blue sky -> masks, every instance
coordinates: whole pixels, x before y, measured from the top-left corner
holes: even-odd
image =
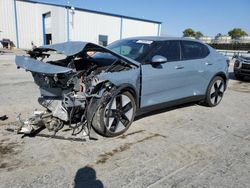
[[[135,17],[154,20],[163,22],[162,27],[162,34],[173,36],[182,36],[182,31],[187,28],[191,27],[196,31],[200,31],[207,36],[214,36],[219,33],[225,34],[234,27],[238,27],[244,29],[250,36],[250,0],[240,0],[236,1],[230,0],[127,0],[121,1],[117,0],[37,0],[37,1],[53,3],[66,5],[68,1],[70,2],[70,6],[72,6],[112,13]]]

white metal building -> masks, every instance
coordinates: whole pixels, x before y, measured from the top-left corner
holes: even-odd
[[[232,42],[232,38],[231,37],[226,35],[221,35],[223,36],[215,37],[215,41],[214,39],[213,43],[231,43]]]
[[[243,36],[239,38],[238,42],[241,43],[250,43],[250,36]]]
[[[203,36],[198,39],[205,43],[209,44],[212,43],[213,38],[208,36]]]
[[[102,44],[100,45],[105,45],[119,39],[135,36],[155,36],[160,35],[161,26],[161,22],[113,14],[79,8],[75,8],[67,6],[51,4],[25,0],[0,0],[0,40],[7,38],[13,41],[17,48],[31,48],[31,42],[38,46],[45,44],[55,43],[73,40],[87,41]]]

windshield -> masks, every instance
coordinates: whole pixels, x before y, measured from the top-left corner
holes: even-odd
[[[155,41],[147,40],[121,40],[113,43],[106,47],[109,49],[119,54],[130,58],[139,62],[141,62],[142,58],[143,58],[144,54],[146,54],[152,46],[154,42]]]

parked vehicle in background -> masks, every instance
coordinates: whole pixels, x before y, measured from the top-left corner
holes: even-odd
[[[234,74],[235,78],[240,80],[244,79],[245,76],[250,76],[250,53],[249,50],[247,54],[237,55],[236,54],[233,58],[235,59],[234,68]]]
[[[26,121],[20,128],[20,132],[32,132],[37,127],[37,121],[41,125],[45,125],[49,130],[57,132],[65,125],[69,126],[73,131],[78,130],[94,130],[100,134],[106,136],[116,136],[125,132],[129,127],[133,121],[136,115],[164,107],[167,107],[188,102],[202,102],[211,107],[218,105],[220,102],[226,89],[228,77],[228,68],[227,59],[211,47],[196,40],[181,38],[149,37],[141,37],[120,40],[111,44],[106,48],[91,43],[81,42],[70,42],[39,47],[28,53],[30,57],[25,57],[17,56],[16,61],[17,66],[25,69],[31,72],[36,83],[40,88],[41,96],[38,100],[41,105],[46,108],[46,111],[33,118]],[[63,59],[55,60],[47,60],[52,53],[48,53],[52,51],[66,55]],[[91,52],[91,56],[87,55]]]
[[[15,47],[14,43],[12,43],[14,42],[9,39],[3,39],[1,40],[0,41],[1,45],[2,43],[3,48],[12,49],[10,48]]]

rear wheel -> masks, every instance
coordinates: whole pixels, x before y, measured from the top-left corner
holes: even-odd
[[[129,127],[132,123],[134,119],[136,109],[136,105],[134,97],[128,92],[121,92],[115,96],[105,105],[99,108],[94,116],[92,124],[98,133],[104,136],[110,137],[115,136],[117,136],[125,132]]]
[[[206,98],[205,102],[207,106],[212,107],[213,107],[219,104],[221,101],[224,94],[225,88],[225,82],[223,78],[219,76],[217,76],[213,78],[208,87],[207,91]]]

